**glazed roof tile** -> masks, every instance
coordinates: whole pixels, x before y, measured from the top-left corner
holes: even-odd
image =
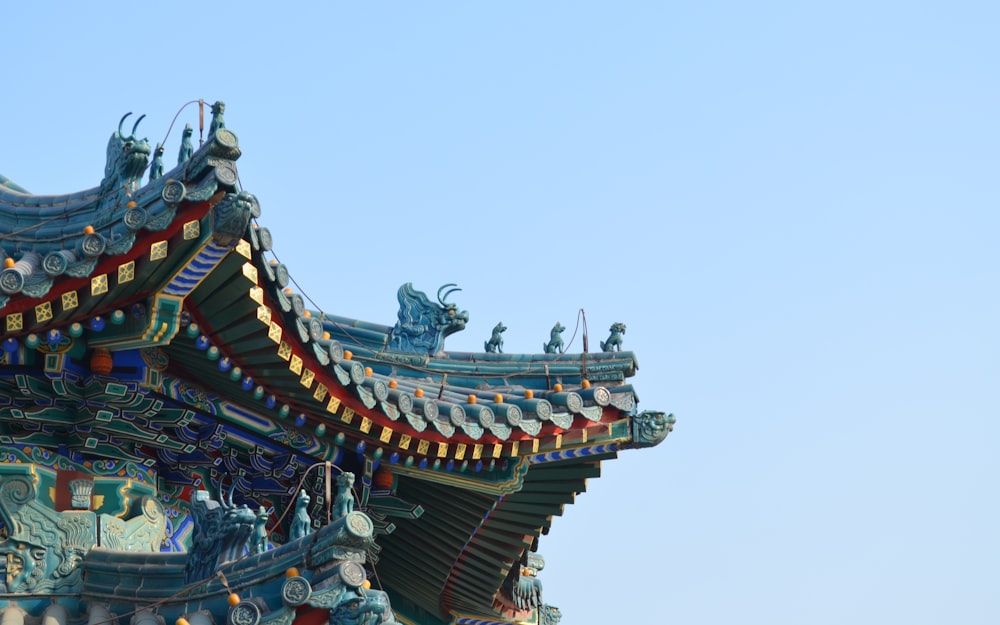
[[[310,461],[342,461],[351,449],[364,461],[363,501],[379,502],[369,480],[379,459],[393,467],[401,499],[419,502],[423,517],[379,538],[385,580],[396,591],[435,615],[454,611],[497,615],[497,589],[552,519],[620,449],[657,443],[673,422],[658,420],[646,435],[630,379],[639,367],[633,352],[510,354],[446,351],[443,335],[425,351],[401,349],[398,328],[406,315],[402,286],[400,323],[393,327],[307,309],[303,296],[287,290],[292,269],[271,259],[272,234],[249,219],[260,214],[255,198],[239,190],[234,161],[240,156],[236,136],[224,128],[187,161],[145,186],[134,175],[137,165],[109,157],[108,175],[96,189],[60,196],[34,196],[0,177],[0,248],[10,261],[0,274],[0,318],[16,350],[44,344],[46,331],[72,332],[88,349],[107,348],[145,377],[128,387],[138,397],[152,388],[163,408],[143,423],[161,434],[122,446],[122,432],[92,416],[46,412],[50,419],[88,419],[87,426],[108,439],[100,449],[131,461],[152,453],[173,484],[216,471],[212,449],[232,451],[222,465],[241,475],[240,487],[290,497],[286,482]],[[82,365],[79,353],[69,360],[82,397],[108,394]],[[33,392],[55,399],[67,387],[55,376]],[[25,379],[5,379],[0,384],[9,394],[24,393]],[[462,327],[465,311],[447,312]],[[39,434],[12,429],[17,435],[38,440]],[[79,435],[71,444],[83,448],[90,442]]]

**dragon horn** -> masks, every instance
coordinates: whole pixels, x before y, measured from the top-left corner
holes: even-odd
[[[134,138],[135,137],[135,133],[139,124],[144,118],[146,115],[144,114],[138,118],[134,125],[131,133],[130,138]]]
[[[444,297],[447,298],[451,293],[463,290],[460,288],[456,287],[446,292]]]
[[[444,304],[441,292],[445,289],[452,286],[456,286],[455,284],[451,283],[444,285],[440,287],[437,293],[437,296],[440,303]]]
[[[443,285],[438,292],[438,296],[439,302],[443,305],[447,305],[446,298],[452,293],[456,291],[461,291],[461,289],[457,287],[457,285],[453,283]],[[449,287],[456,287],[445,292],[443,298],[440,292]]]
[[[122,125],[127,117],[128,117],[133,113],[131,112],[127,112],[121,119],[119,123],[118,132],[119,136],[123,137],[122,130]]]

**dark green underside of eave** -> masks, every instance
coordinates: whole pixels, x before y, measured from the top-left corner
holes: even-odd
[[[548,531],[553,516],[562,515],[563,507],[586,489],[586,480],[600,476],[600,461],[613,458],[615,453],[533,466],[528,472],[521,490],[502,499],[401,476],[396,491],[406,500],[420,503],[425,512],[418,520],[397,524],[396,532],[378,539],[383,548],[377,567],[379,578],[386,588],[422,609],[447,621],[447,611],[456,610],[462,613],[485,616],[495,615],[493,600],[512,567],[519,562],[538,536]]]

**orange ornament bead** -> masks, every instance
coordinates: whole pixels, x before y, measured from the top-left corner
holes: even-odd
[[[391,490],[394,483],[394,476],[390,469],[383,466],[380,466],[373,476],[373,483],[378,490],[386,491]]]
[[[234,606],[240,603],[241,600],[238,594],[232,593],[228,595],[227,601],[230,606]]]
[[[584,379],[581,383],[582,388],[587,389],[589,389],[591,386],[590,380]]]
[[[419,398],[424,396],[424,392],[422,388],[417,388],[414,392],[414,396]]]
[[[84,233],[88,235],[93,234],[94,234],[95,230],[93,226],[89,225],[84,228]]]
[[[398,386],[398,382],[394,379],[393,379],[389,381],[388,386],[391,389],[396,389]]]
[[[499,394],[495,394],[494,398],[494,402],[498,404],[504,403],[503,402],[503,395],[498,393]]]
[[[527,389],[524,394],[525,398],[530,399],[534,397],[534,393],[533,389]]]
[[[290,578],[299,576],[299,570],[295,567],[291,567],[286,570],[285,574],[286,578]]]
[[[477,403],[478,397],[472,394],[468,394],[467,400],[469,404],[473,404]]]
[[[96,374],[102,375],[106,375],[110,374],[113,368],[113,357],[108,349],[104,348],[95,348],[91,356],[90,365],[91,371]]]
[[[563,388],[562,384],[558,383],[553,386],[553,390],[556,392],[562,392]]]
[[[350,350],[345,350],[343,354],[344,359],[349,361],[352,360],[353,354]]]

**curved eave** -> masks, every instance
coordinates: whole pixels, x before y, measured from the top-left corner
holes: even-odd
[[[116,309],[122,309],[160,290],[198,251],[204,244],[203,236],[190,237],[192,230],[202,231],[210,206],[207,201],[184,205],[178,218],[161,230],[140,232],[128,250],[119,255],[105,257],[94,263],[85,275],[75,276],[64,274],[51,278],[43,291],[36,296],[21,292],[7,296],[6,304],[0,311],[6,336],[16,337],[34,333],[38,334],[77,322],[83,323]]]
[[[0,272],[0,315],[15,315],[54,298],[92,283],[91,296],[107,295],[119,301],[129,295],[128,290],[110,293],[110,287],[134,281],[143,284],[156,278],[156,269],[143,266],[128,267],[128,261],[141,262],[143,254],[149,255],[150,264],[167,257],[154,244],[174,239],[188,222],[202,219],[209,203],[218,191],[233,190],[235,160],[239,155],[235,134],[229,133],[223,142],[214,137],[187,161],[164,176],[137,189],[110,184],[67,195],[33,195],[14,185],[0,185],[0,254],[7,264]],[[36,319],[23,320],[27,328],[51,321],[65,321],[100,306],[64,305],[61,301],[52,314],[67,312],[51,320],[42,309]],[[19,331],[15,324],[7,323],[8,332]],[[181,240],[198,238],[185,235]]]
[[[142,302],[133,316],[144,327],[80,331],[79,353],[97,345],[120,351],[129,368],[147,373],[154,368],[137,349],[159,344],[169,368],[157,382],[119,375],[112,381],[95,374],[76,379],[82,357],[77,353],[73,372],[36,368],[22,377],[10,368],[0,379],[2,390],[41,398],[65,395],[69,378],[88,414],[63,401],[58,410],[36,401],[29,420],[18,407],[0,418],[32,424],[49,418],[48,446],[64,431],[74,430],[76,447],[138,463],[161,461],[175,484],[210,473],[223,454],[243,482],[242,493],[260,492],[258,478],[269,476],[275,500],[290,495],[286,484],[301,472],[304,460],[335,460],[345,447],[363,452],[362,505],[368,505],[375,458],[387,458],[396,477],[396,494],[410,515],[380,538],[379,571],[385,587],[444,620],[456,613],[502,618],[497,601],[504,580],[550,523],[620,449],[656,444],[674,423],[660,414],[636,414],[636,393],[626,381],[638,368],[633,353],[515,355],[441,352],[434,357],[385,351],[389,327],[335,316],[319,322],[296,294],[287,292],[288,269],[266,260],[271,234],[245,223],[217,228],[215,206],[236,197],[236,137],[226,130],[224,142],[215,136],[189,161],[154,182],[133,191],[104,187],[64,196],[35,196],[0,178],[0,249],[15,264],[0,275],[0,314],[8,339],[45,332]],[[134,426],[95,407],[101,402],[121,404],[144,418]],[[169,327],[159,330],[158,296],[172,304]],[[183,396],[192,384],[215,394],[208,402]],[[109,435],[101,448],[91,447],[83,432]],[[119,440],[131,441],[133,456],[114,448]],[[49,257],[66,260],[66,266],[44,264]]]
[[[608,424],[618,422],[635,407],[634,391],[628,386],[536,390],[520,385],[484,391],[434,380],[397,377],[376,371],[360,358],[348,360],[340,344],[324,336],[319,323],[302,305],[302,298],[287,290],[288,270],[263,258],[271,242],[266,230],[252,227],[232,258],[221,264],[188,299],[187,307],[196,323],[170,347],[172,358],[182,363],[188,372],[218,388],[241,388],[230,397],[251,407],[279,410],[282,406],[300,421],[299,426],[321,437],[339,435],[338,444],[361,442],[414,461],[491,463],[500,459],[587,443],[609,435]],[[538,357],[476,358],[461,354],[453,360],[482,368],[492,361],[514,373],[537,366]],[[579,377],[581,363],[598,371],[610,362],[635,362],[629,353],[620,356],[604,355],[574,356],[580,362],[569,364]]]

